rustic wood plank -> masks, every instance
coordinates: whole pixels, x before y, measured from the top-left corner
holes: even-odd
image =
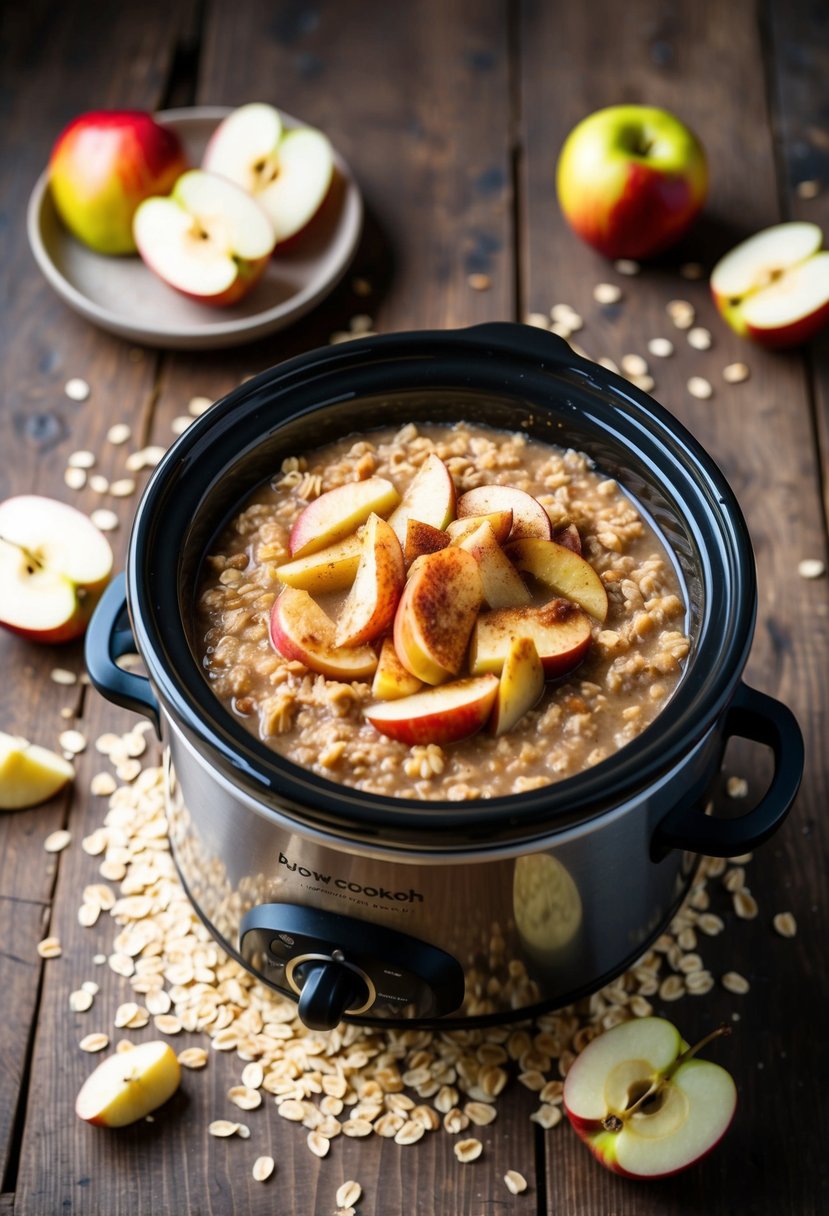
[[[795,574],[798,558],[823,552],[824,539],[804,361],[799,355],[768,355],[736,339],[716,317],[704,284],[677,277],[676,266],[693,257],[709,266],[729,242],[779,218],[777,184],[764,85],[761,42],[751,6],[681,3],[667,8],[653,0],[634,0],[620,22],[612,6],[523,6],[521,27],[524,164],[524,309],[541,311],[565,300],[585,316],[585,329],[575,337],[594,357],[646,351],[647,338],[669,335],[677,347],[673,360],[650,360],[658,397],[698,436],[722,466],[738,494],[754,538],[760,585],[759,623],[747,679],[792,705],[805,729],[809,759],[804,787],[789,822],[752,862],[749,882],[762,910],[753,922],[737,922],[729,911],[726,933],[702,952],[716,975],[733,966],[751,979],[752,993],[740,999],[716,988],[706,1000],[656,1008],[677,1021],[688,1039],[737,1013],[735,1037],[712,1053],[734,1073],[741,1094],[738,1115],[726,1142],[701,1166],[654,1189],[623,1182],[594,1164],[568,1131],[549,1135],[548,1210],[574,1216],[604,1211],[626,1214],[817,1212],[826,1189],[825,1158],[811,1112],[820,1101],[820,1078],[826,1071],[825,1041],[813,1021],[826,999],[826,978],[815,957],[829,926],[822,893],[828,849],[825,818],[825,672],[827,668],[827,583],[805,585]],[[574,122],[601,106],[621,101],[644,101],[676,111],[700,133],[709,155],[713,180],[705,220],[683,246],[633,280],[624,278],[569,233],[555,203],[554,168],[557,151]],[[710,352],[695,352],[669,323],[663,307],[675,296],[690,299],[715,339]],[[788,906],[802,926],[796,940],[784,942],[771,932],[771,916]],[[594,283],[618,280],[626,295],[619,306],[600,308],[591,297]],[[752,380],[730,389],[722,382],[719,369],[738,358],[750,364]],[[694,401],[684,386],[690,375],[708,376],[716,393],[709,402]],[[756,1151],[760,1134],[775,1151]]]

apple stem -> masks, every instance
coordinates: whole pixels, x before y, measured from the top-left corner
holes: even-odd
[[[731,1035],[731,1026],[723,1023],[710,1032],[695,1044],[680,1055],[663,1075],[665,1080],[670,1079],[681,1065],[693,1056],[715,1038]]]
[[[10,540],[6,537],[0,536],[0,541],[18,549],[24,555],[29,566],[29,573],[34,573],[35,569],[43,569],[43,563],[27,548],[23,545],[15,541]]]

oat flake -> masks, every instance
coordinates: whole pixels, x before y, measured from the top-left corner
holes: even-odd
[[[71,400],[77,402],[84,402],[89,398],[91,390],[89,385],[84,379],[75,377],[70,379],[65,383],[64,388],[65,395]]]
[[[527,1191],[528,1184],[525,1178],[520,1172],[513,1170],[509,1170],[504,1176],[504,1183],[511,1194],[516,1195]]]
[[[71,833],[64,829],[55,831],[48,835],[44,842],[44,850],[48,853],[57,853],[62,851],[71,843]]]
[[[275,1168],[275,1162],[273,1157],[269,1156],[260,1156],[255,1160],[252,1170],[253,1179],[259,1182],[265,1182],[273,1175]]]
[[[91,512],[90,517],[92,521],[99,530],[103,532],[113,531],[117,529],[119,525],[119,521],[117,516],[112,510],[105,508],[100,508]]]

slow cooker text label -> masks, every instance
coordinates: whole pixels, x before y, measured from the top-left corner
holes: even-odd
[[[392,891],[384,887],[365,886],[358,883],[318,872],[292,862],[280,851],[279,864],[306,878],[313,878],[317,883],[362,895],[375,899],[395,901],[399,903],[408,903],[423,902],[423,894],[411,888],[407,891]]]

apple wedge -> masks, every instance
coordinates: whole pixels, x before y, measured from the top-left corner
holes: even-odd
[[[360,536],[356,531],[345,539],[307,556],[285,563],[276,570],[276,578],[284,584],[316,595],[348,589],[355,580],[363,548]]]
[[[569,549],[576,554],[581,555],[582,549],[581,538],[578,529],[575,524],[571,523],[567,525],[553,529],[551,539],[561,546]]]
[[[484,601],[492,609],[520,607],[531,603],[531,595],[517,571],[501,548],[489,523],[484,520],[476,530],[459,541],[458,547],[470,553],[477,560]]]
[[[421,689],[423,683],[415,677],[400,663],[391,638],[384,638],[372,684],[372,695],[378,700],[393,700],[412,695]]]
[[[140,1044],[125,1052],[117,1052],[101,1062],[84,1083],[76,1099],[76,1114],[82,1119],[94,1125],[114,1128],[129,1125],[145,1117],[164,1103],[176,1092],[180,1083],[180,1066],[175,1053],[168,1043],[160,1041],[148,1041]]]
[[[405,570],[402,550],[396,535],[389,524],[373,513],[362,531],[362,554],[354,582],[344,604],[336,626],[335,643],[337,647],[355,647],[378,638],[391,625],[405,581]]]
[[[546,678],[558,677],[574,669],[586,655],[591,639],[591,625],[588,615],[567,600],[556,599],[539,607],[505,609],[480,614],[472,632],[470,647],[470,670],[474,676],[490,672],[500,674],[515,639],[525,637],[532,640],[540,658]]]
[[[449,547],[417,560],[399,602],[394,621],[394,646],[401,663],[412,675],[428,684],[438,684],[458,674],[463,663],[470,634],[482,601],[483,594],[478,564],[472,555],[457,547]]]
[[[608,609],[607,593],[600,577],[585,559],[571,550],[551,540],[525,539],[508,543],[504,552],[517,568],[528,573],[547,589],[581,607],[600,623],[605,621]]]
[[[571,1066],[564,1083],[564,1108],[573,1127],[598,1159],[611,1171],[633,1178],[661,1178],[678,1172],[704,1157],[720,1140],[731,1123],[736,1105],[736,1088],[730,1074],[717,1064],[695,1058],[695,1053],[713,1038],[729,1031],[722,1026],[690,1049],[671,1022],[655,1017],[642,1017],[618,1025],[592,1040]]]
[[[405,545],[408,520],[412,518],[442,531],[455,515],[456,490],[449,470],[440,458],[431,452],[407,487],[399,504],[387,520],[398,536],[401,546]]]
[[[272,645],[285,658],[301,662],[310,669],[333,679],[346,681],[367,679],[373,675],[377,664],[377,656],[369,646],[350,648],[337,647],[335,639],[335,624],[305,590],[286,587],[273,603],[270,620],[270,634]]]
[[[544,507],[531,495],[513,487],[491,484],[472,489],[459,498],[457,504],[457,513],[459,520],[469,516],[488,514],[499,511],[512,510],[513,520],[510,539],[529,537],[549,539],[551,535],[550,519]]]
[[[236,109],[221,122],[210,139],[203,158],[203,168],[229,179],[251,195],[267,214],[274,228],[278,242],[284,242],[302,231],[317,213],[333,181],[334,161],[330,142],[322,132],[308,127],[284,128],[280,114],[274,107],[263,103],[249,103]]]
[[[449,536],[452,543],[457,544],[466,536],[473,532],[485,521],[489,523],[499,544],[505,543],[510,533],[513,523],[512,509],[497,511],[482,515],[473,515],[452,521],[447,525],[446,532]]]
[[[170,286],[201,303],[219,306],[233,305],[249,293],[264,272],[275,244],[274,230],[266,214],[242,189],[221,177],[198,170],[192,170],[180,176],[169,197],[154,197],[141,202],[133,219],[133,235],[140,255],[149,268]]]
[[[63,788],[74,776],[74,767],[61,756],[43,747],[32,744],[25,739],[0,732],[0,810],[16,810],[35,806],[51,798]]]
[[[407,522],[404,552],[404,559],[407,567],[420,556],[439,551],[447,546],[450,542],[450,538],[446,531],[434,527],[419,520],[409,518]]]
[[[113,556],[109,543],[88,517],[74,508],[57,500],[33,495],[22,495],[5,500],[0,506],[0,624],[29,640],[53,644],[72,640],[83,635],[94,608],[111,577]]]
[[[502,670],[490,720],[490,729],[494,735],[499,736],[509,732],[521,717],[539,701],[544,689],[544,670],[533,640],[527,636],[512,639]]]
[[[380,733],[409,745],[453,742],[471,735],[483,726],[490,714],[498,686],[498,680],[492,675],[476,678],[467,678],[420,692],[402,699],[370,706],[365,711],[366,718]]]
[[[295,521],[291,531],[289,545],[292,557],[297,558],[314,553],[345,538],[364,524],[372,512],[383,517],[398,503],[400,495],[391,482],[383,478],[375,477],[361,481],[345,483],[323,494],[304,508]]]

